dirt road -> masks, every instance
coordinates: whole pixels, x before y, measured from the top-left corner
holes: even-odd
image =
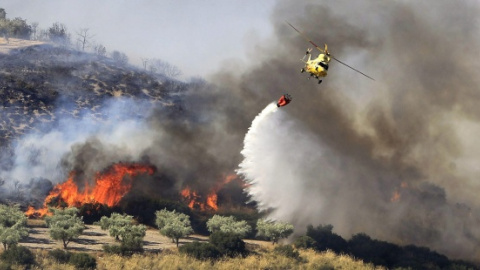
[[[87,227],[83,234],[76,240],[69,243],[68,248],[72,250],[83,251],[101,251],[104,244],[115,244],[114,238],[108,235],[108,231],[104,231],[100,229],[100,226],[94,225],[87,225]],[[19,244],[30,248],[51,250],[49,249],[63,248],[62,242],[53,240],[50,237],[48,228],[40,225],[29,225],[29,236],[20,242]],[[147,251],[158,251],[162,249],[176,247],[175,243],[172,243],[171,239],[161,235],[157,229],[147,229],[145,238],[144,239],[144,249]],[[204,241],[208,240],[208,237],[196,235],[193,235],[189,237],[180,239],[180,243],[192,242],[196,240],[200,241]]]

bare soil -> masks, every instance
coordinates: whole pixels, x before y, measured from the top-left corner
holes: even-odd
[[[10,52],[10,50],[18,48],[25,47],[42,44],[45,44],[45,42],[32,40],[26,40],[14,38],[8,38],[8,40],[7,41],[4,37],[0,37],[0,53],[2,53],[6,54]]]
[[[86,229],[80,237],[68,244],[68,249],[85,252],[94,252],[103,250],[103,245],[110,244],[118,244],[113,237],[108,235],[108,231],[104,231],[97,225],[86,225]],[[49,229],[45,226],[45,222],[42,220],[28,220],[29,236],[21,241],[20,245],[35,249],[41,249],[50,250],[60,248],[58,249],[63,249],[63,242],[52,240],[49,235]],[[164,249],[174,248],[176,245],[171,239],[164,236],[159,233],[158,229],[152,228],[148,228],[143,242],[145,251],[153,252],[157,252]],[[190,235],[189,237],[180,239],[179,244],[195,241],[208,241],[208,237],[200,235]],[[254,247],[265,246],[272,246],[269,242],[253,240],[246,240],[245,242],[249,245]]]

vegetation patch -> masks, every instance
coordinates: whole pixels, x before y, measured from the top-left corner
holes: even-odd
[[[15,245],[6,250],[2,253],[1,252],[0,258],[5,262],[10,264],[31,265],[35,264],[35,257],[33,253],[27,248],[26,247],[20,246]]]
[[[213,244],[209,243],[194,241],[195,242],[187,243],[179,247],[179,251],[182,253],[186,254],[199,260],[215,260],[222,256],[221,252],[216,248]]]

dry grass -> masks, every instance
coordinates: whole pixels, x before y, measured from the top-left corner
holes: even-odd
[[[255,253],[244,258],[225,258],[215,262],[211,261],[200,261],[179,253],[176,248],[166,249],[159,253],[151,253],[139,254],[128,257],[124,257],[117,255],[108,255],[101,252],[88,252],[97,259],[97,270],[138,270],[171,269],[192,269],[207,270],[211,269],[226,270],[257,269],[346,269],[371,270],[383,270],[386,268],[371,265],[344,255],[338,255],[330,251],[319,253],[312,250],[300,250],[300,260],[295,259],[276,254],[271,248],[264,248],[258,249]],[[60,264],[48,256],[48,251],[44,250],[34,250],[37,264],[29,269],[70,270],[75,270],[74,266],[67,264]],[[24,269],[24,267],[14,265],[13,269]]]
[[[101,270],[118,269],[194,269],[204,270],[211,269],[225,270],[258,269],[321,269],[325,267],[324,269],[357,269],[361,270],[380,269],[386,268],[376,267],[370,264],[366,264],[359,260],[355,260],[349,256],[339,255],[329,251],[328,252],[318,253],[312,250],[300,250],[301,261],[276,254],[270,249],[264,249],[256,254],[248,256],[245,258],[225,258],[216,262],[208,261],[200,261],[179,253],[174,249],[170,249],[159,254],[149,255],[136,255],[129,258],[115,255],[108,255],[100,257],[97,262],[97,269]]]

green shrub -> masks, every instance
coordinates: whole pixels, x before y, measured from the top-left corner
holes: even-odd
[[[11,270],[12,268],[10,264],[5,262],[0,262],[0,270]]]
[[[280,254],[286,257],[296,259],[300,259],[299,253],[296,249],[295,251],[291,245],[281,245],[276,247],[275,246],[274,251],[275,253]]]
[[[111,254],[124,255],[123,252],[122,246],[118,245],[103,245],[103,251],[106,253]]]
[[[21,246],[13,246],[9,248],[10,249],[4,251],[0,256],[0,257],[3,261],[8,263],[10,264],[31,265],[35,263],[35,259],[34,255],[28,248]]]
[[[210,237],[210,243],[214,245],[220,252],[223,255],[230,257],[242,256],[246,256],[247,252],[245,243],[239,236],[219,231],[211,234]]]
[[[134,248],[126,246],[127,245],[121,244],[123,245],[103,245],[103,251],[106,253],[111,254],[115,254],[125,256],[130,256],[136,253],[140,253],[144,252],[143,247],[134,247]]]
[[[62,264],[68,263],[71,256],[71,253],[67,251],[60,249],[55,249],[48,252],[48,255],[55,260],[60,263],[64,263]]]
[[[221,255],[220,251],[213,245],[209,243],[203,243],[196,241],[195,242],[187,243],[179,247],[179,251],[190,256],[200,260],[206,260],[210,259],[214,260],[220,257]]]
[[[304,249],[315,248],[316,244],[316,241],[312,238],[308,236],[304,235],[297,238],[294,242],[294,246],[299,249]]]
[[[95,269],[96,267],[96,259],[92,256],[86,253],[82,252],[80,253],[72,253],[70,257],[69,263],[73,265],[78,269]]]

